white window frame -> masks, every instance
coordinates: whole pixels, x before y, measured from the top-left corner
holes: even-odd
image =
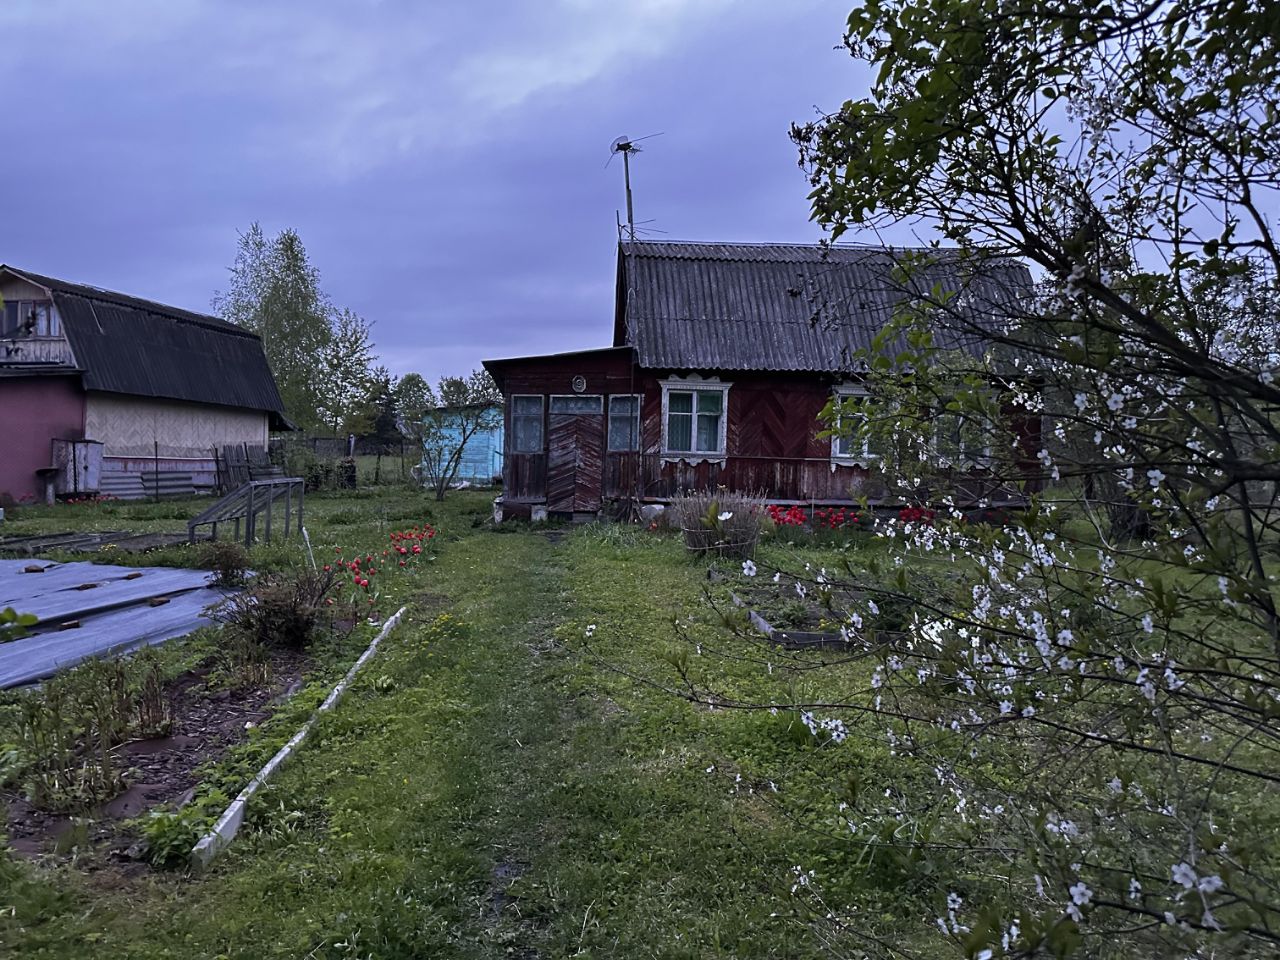
[[[607,397],[606,410],[606,429],[605,448],[607,453],[619,453],[638,452],[641,448],[641,431],[643,400],[643,394],[612,394]],[[629,399],[635,402],[634,422],[635,426],[635,446],[622,449],[616,449],[611,446],[612,432],[612,422],[614,415],[612,411],[612,407],[614,399]]]
[[[724,463],[727,459],[727,425],[729,413],[728,392],[733,384],[720,381],[718,377],[704,378],[697,374],[686,377],[674,377],[657,381],[662,388],[661,409],[661,431],[662,461],[667,462],[685,461],[692,464],[703,462]],[[669,448],[669,397],[671,392],[719,392],[721,396],[721,412],[718,431],[717,449],[713,451],[674,451]],[[697,444],[697,401],[695,396],[693,407],[693,421],[691,427],[691,443]]]
[[[861,450],[842,453],[838,452],[843,415],[838,411],[832,428],[834,434],[831,438],[831,461],[833,470],[838,466],[858,466],[868,470],[878,457],[870,451],[868,438],[864,437]],[[839,403],[851,398],[869,399],[871,395],[870,391],[862,384],[849,383],[837,385],[834,389],[834,400]]]
[[[521,455],[533,455],[545,452],[547,443],[546,414],[548,403],[544,394],[512,394],[510,398],[511,424],[510,453]],[[539,423],[540,445],[538,450],[517,450],[517,441],[518,433],[516,425],[517,418],[521,416],[530,417],[530,414],[518,414],[516,400],[535,398],[540,402],[540,416]]]

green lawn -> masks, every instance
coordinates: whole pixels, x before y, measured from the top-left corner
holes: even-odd
[[[929,917],[897,876],[831,853],[830,824],[813,819],[804,791],[851,766],[872,779],[888,758],[872,740],[845,743],[840,753],[814,746],[793,716],[698,707],[646,681],[675,682],[677,664],[744,698],[769,696],[768,664],[734,656],[702,600],[706,568],[689,561],[676,540],[627,528],[584,528],[554,543],[537,530],[495,531],[484,525],[489,494],[453,494],[442,508],[402,489],[356,499],[314,499],[308,506],[316,549],[372,541],[428,509],[443,533],[439,559],[401,587],[410,614],[336,711],[323,719],[301,753],[253,803],[250,828],[204,878],[161,872],[117,886],[72,867],[8,870],[10,892],[0,894],[0,953],[30,957],[819,957],[829,929],[813,918],[814,898],[791,895],[794,864],[816,871],[815,886],[842,900],[855,896],[869,933],[924,929]],[[791,695],[820,697],[856,680],[840,667],[797,678]],[[290,562],[282,546],[254,551],[259,566]],[[178,507],[116,507],[115,522]],[[20,523],[58,524],[34,510]]]

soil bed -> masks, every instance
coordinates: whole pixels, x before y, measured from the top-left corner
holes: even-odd
[[[199,780],[198,770],[247,738],[250,729],[263,721],[300,686],[310,658],[296,651],[275,651],[270,662],[270,679],[264,684],[245,687],[210,687],[209,682],[214,666],[207,664],[185,672],[168,683],[168,696],[174,713],[171,731],[165,736],[130,741],[113,748],[118,769],[122,770],[125,787],[117,796],[87,812],[50,811],[31,804],[18,788],[0,792],[6,810],[9,845],[14,852],[29,857],[67,856],[74,845],[80,865],[89,870],[132,863],[138,871],[149,869],[137,860],[142,853],[138,832],[131,821],[162,805],[175,809],[189,800]]]

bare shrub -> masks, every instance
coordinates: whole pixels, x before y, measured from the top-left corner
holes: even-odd
[[[329,617],[326,598],[335,585],[333,571],[303,571],[298,573],[262,575],[256,580],[251,589],[229,598],[212,611],[213,618],[222,623],[241,638],[267,648],[276,647],[299,650],[309,647],[321,629],[328,625]]]
[[[671,524],[681,530],[686,547],[691,552],[703,555],[712,554],[723,557],[747,558],[752,556],[760,537],[765,517],[765,499],[763,494],[738,492],[719,488],[693,492],[684,492],[671,499],[669,511]]]
[[[203,547],[200,554],[200,563],[203,568],[215,571],[215,583],[220,586],[233,587],[244,584],[248,565],[248,553],[241,544],[231,541],[212,541]]]

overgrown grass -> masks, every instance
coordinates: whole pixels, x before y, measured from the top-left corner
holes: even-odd
[[[828,842],[830,824],[810,811],[805,788],[854,772],[868,785],[884,779],[892,758],[870,733],[834,750],[814,738],[793,714],[707,709],[660,687],[679,687],[679,670],[711,676],[742,699],[769,697],[768,654],[729,645],[703,601],[705,565],[690,561],[678,539],[619,527],[588,527],[553,545],[536,530],[502,535],[475,524],[488,514],[488,494],[451,495],[434,519],[447,538],[438,561],[404,586],[412,610],[338,710],[324,717],[303,751],[254,802],[249,830],[206,878],[156,875],[108,890],[72,871],[6,867],[13,911],[0,918],[0,952],[33,957],[127,956],[132,957],[823,957],[823,929],[803,888],[793,897],[795,863],[815,871],[814,885],[861,906],[868,934],[921,928],[922,905],[943,879],[898,863],[852,859]],[[316,702],[324,685],[316,684],[209,776],[209,789],[231,794]],[[332,550],[355,506],[337,499],[311,507],[317,549]],[[798,676],[791,696],[826,697],[860,678],[835,665]],[[383,522],[373,510],[355,530],[372,540]],[[389,517],[409,508],[376,496]]]

